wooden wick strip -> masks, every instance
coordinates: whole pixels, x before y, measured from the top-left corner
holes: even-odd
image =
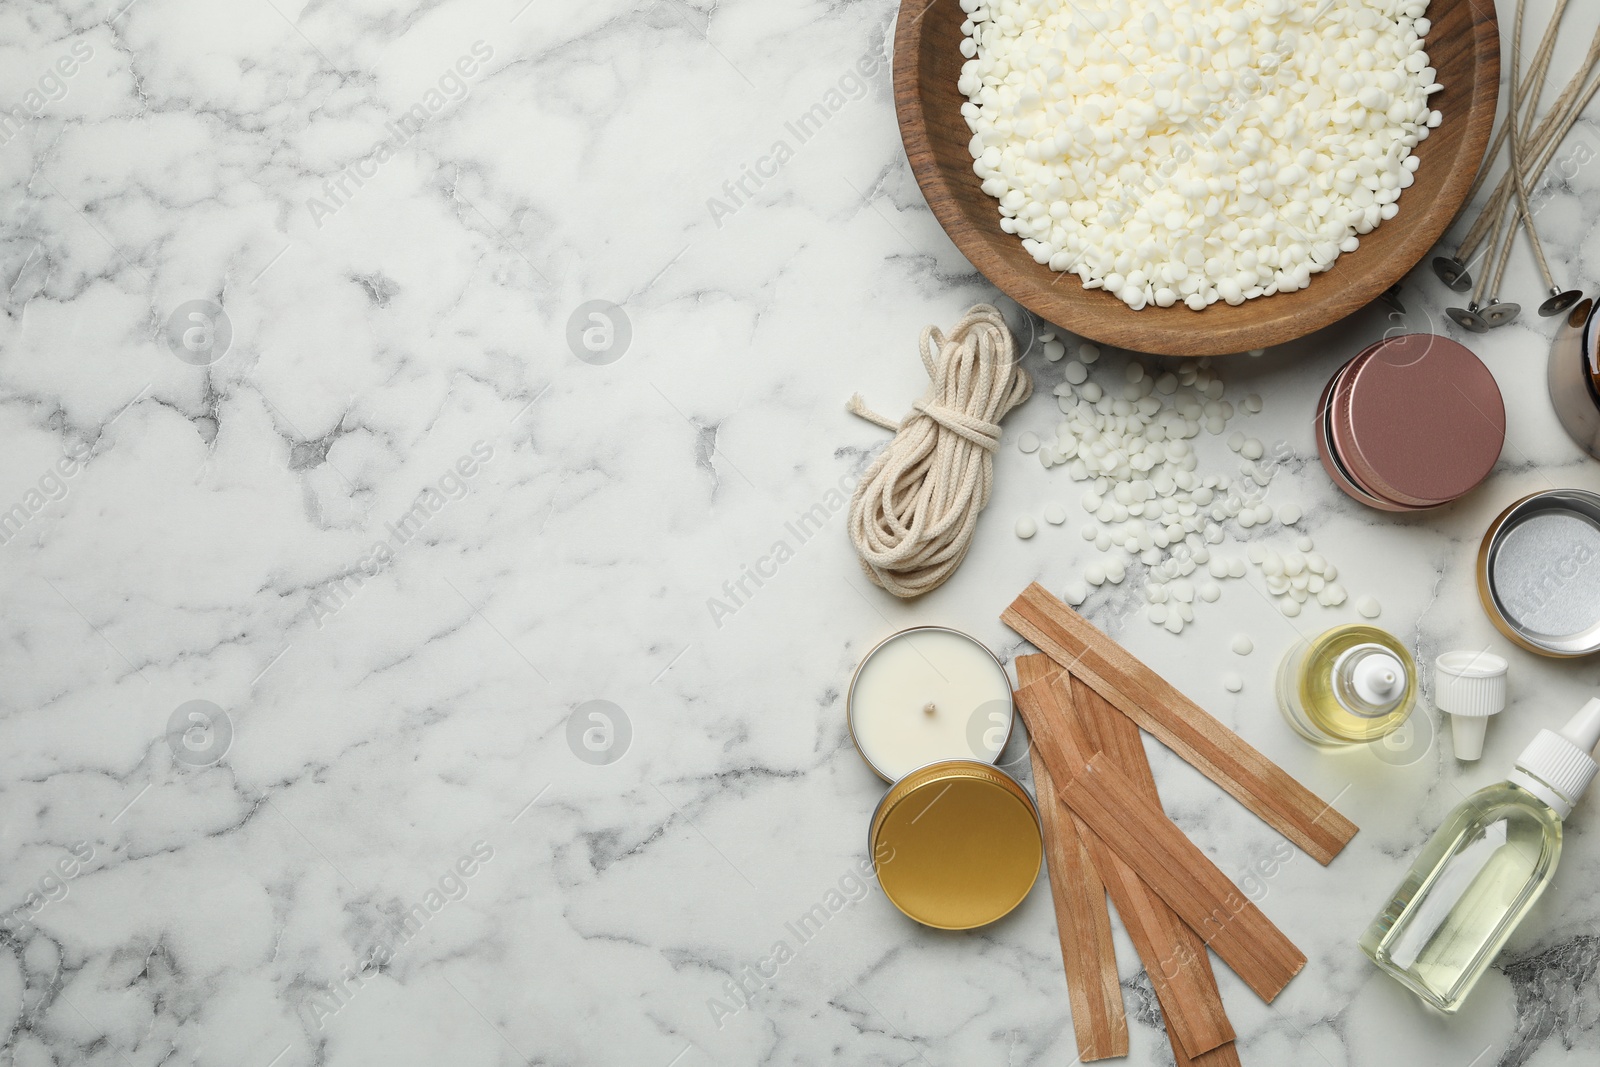
[[[1165,946],[1153,968],[1148,964],[1164,1012],[1170,1017],[1174,1010],[1166,1007],[1167,999],[1176,996],[1187,1019],[1198,1018],[1232,1040],[1235,1033],[1227,1017],[1205,943],[1149,886],[1138,882],[1142,904],[1157,927],[1153,943]],[[1087,686],[1058,669],[1051,683],[1057,692],[1066,695],[1066,706],[1070,711],[1069,728],[1075,723],[1084,751],[1096,750],[1112,760],[1147,800],[1159,807],[1161,801],[1137,725]],[[1231,1062],[1200,1052],[1197,1061],[1212,1064]],[[1224,1046],[1232,1062],[1238,1062],[1231,1043]],[[1189,1050],[1177,1057],[1181,1065]]]
[[[1129,1051],[1129,1033],[1116,960],[1105,887],[1091,860],[1075,818],[1057,799],[1051,777],[1037,750],[1030,748],[1036,798],[1045,835],[1045,849],[1068,990],[1071,1015],[1080,1061],[1126,1056]],[[1047,657],[1037,656],[1029,665],[1017,660],[1018,678],[1025,684],[1034,680],[1037,672],[1055,671]]]
[[[1357,827],[1077,613],[1034,582],[1002,615],[1003,621],[1142,727],[1321,863],[1327,864],[1356,833]]]
[[[1064,716],[1046,713],[1050,683],[1036,682],[1022,690],[1019,707],[1034,709],[1024,713],[1032,745],[1039,749],[1055,783],[1058,799],[1066,804],[1090,834],[1091,852],[1098,858],[1094,842],[1102,843],[1152,890],[1263,999],[1269,1002],[1305,964],[1305,957],[1166,816],[1159,806],[1152,804],[1103,752],[1085,761]]]
[[[1074,816],[1070,821],[1076,822],[1157,995],[1172,1044],[1190,1059],[1233,1041],[1236,1036],[1223,1007],[1205,945],[1173,910],[1111,849]],[[1080,769],[1099,748],[1082,716],[1075,712],[1064,674],[1044,656],[1017,658],[1019,680],[1034,679],[1017,693],[1017,705],[1030,732],[1030,753],[1048,764],[1050,748],[1058,748],[1062,760]],[[1025,671],[1024,660],[1032,661]]]
[[[1093,757],[1077,776],[1061,785],[1062,769],[1053,767],[1060,799],[1153,890],[1264,1000],[1270,1002],[1306,963],[1306,957],[1157,807],[1149,803],[1103,753]]]

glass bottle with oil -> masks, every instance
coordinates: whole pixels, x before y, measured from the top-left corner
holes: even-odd
[[[1289,724],[1306,739],[1323,746],[1346,746],[1379,740],[1400,728],[1412,712],[1417,698],[1417,670],[1412,656],[1394,636],[1379,628],[1362,623],[1332,628],[1313,639],[1300,641],[1285,654],[1278,671],[1277,692],[1279,706]]]
[[[1561,852],[1563,821],[1598,769],[1591,751],[1600,739],[1600,699],[1591,700],[1560,732],[1543,729],[1523,752],[1508,780],[1478,791],[1453,810],[1426,845],[1384,907],[1359,940],[1359,946],[1377,966],[1441,1012],[1454,1015],[1506,941],[1553,878]]]

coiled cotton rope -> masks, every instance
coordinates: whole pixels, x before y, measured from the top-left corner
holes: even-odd
[[[899,424],[866,408],[859,394],[852,396],[847,410],[896,434],[872,465],[854,492],[849,515],[849,533],[865,572],[873,582],[897,597],[912,598],[939,587],[957,570],[969,549],[978,516],[991,497],[994,453],[1000,444],[1000,420],[1032,394],[1032,380],[1017,362],[1014,339],[1000,311],[984,303],[971,308],[947,337],[934,325],[923,330],[919,350],[930,380],[929,389]]]

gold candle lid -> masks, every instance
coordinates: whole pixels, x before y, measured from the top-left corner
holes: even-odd
[[[939,929],[962,930],[984,925],[1005,916],[1028,895],[1042,864],[1042,837],[1036,805],[1025,789],[1005,773],[973,760],[949,760],[925,766],[901,778],[883,797],[872,820],[868,844],[881,888],[892,903],[916,922]]]

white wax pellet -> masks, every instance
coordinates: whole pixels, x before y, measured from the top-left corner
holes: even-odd
[[[1197,594],[1202,601],[1209,603],[1215,602],[1220,598],[1221,592],[1220,586],[1215,582],[1204,582],[1198,589]]]
[[[1181,615],[1175,612],[1168,615],[1165,624],[1165,629],[1174,634],[1181,634],[1184,627],[1184,621]]]
[[[1030,431],[1025,431],[1018,436],[1017,444],[1020,451],[1024,453],[1032,453],[1038,450],[1040,446],[1040,439],[1036,434]]]
[[[1145,376],[1145,371],[1143,366],[1139,363],[1130,361],[1125,370],[1125,376],[1128,383],[1139,383]]]
[[[1089,343],[1081,343],[1078,348],[1076,354],[1078,360],[1085,365],[1095,363],[1100,357],[1101,353],[1098,347]]]
[[[1164,624],[1167,620],[1169,616],[1169,610],[1165,604],[1155,603],[1148,606],[1146,610],[1147,617],[1152,624],[1160,625]]]
[[[1227,440],[1227,444],[1230,449],[1235,452],[1239,452],[1242,448],[1246,440],[1246,435],[1238,430],[1231,434]]]
[[[1247,439],[1241,447],[1240,453],[1244,458],[1253,462],[1262,458],[1265,451],[1263,443],[1259,439],[1251,437]]]
[[[1231,648],[1234,653],[1240,656],[1248,656],[1254,649],[1254,645],[1252,639],[1247,635],[1241,633],[1236,635],[1233,639],[1231,644]]]
[[[1087,598],[1088,594],[1087,588],[1081,583],[1069,583],[1063,591],[1063,599],[1070,605],[1075,607],[1083,604]]]
[[[1364,595],[1357,600],[1356,609],[1361,616],[1368,619],[1376,619],[1381,613],[1381,606],[1378,600],[1370,595]]]
[[[1066,363],[1064,370],[1064,377],[1067,382],[1074,385],[1080,385],[1088,379],[1088,369],[1083,363],[1077,360],[1073,360]]]
[[[1279,607],[1283,615],[1290,618],[1294,618],[1301,614],[1302,609],[1300,603],[1293,599],[1280,600]]]
[[[1089,585],[1097,587],[1103,585],[1106,579],[1105,567],[1097,563],[1092,563],[1084,570],[1084,579]]]
[[[1060,525],[1066,521],[1067,515],[1067,511],[1059,504],[1054,503],[1047,505],[1044,514],[1046,521],[1053,525]]]
[[[1277,517],[1279,522],[1285,525],[1293,525],[1299,521],[1303,513],[1299,506],[1291,503],[1287,503],[1280,506],[1277,510]]]
[[[1178,579],[1171,584],[1170,589],[1173,599],[1178,602],[1183,603],[1192,602],[1194,595],[1194,588],[1193,583],[1186,579]]]
[[[1102,399],[1103,394],[1103,390],[1097,383],[1091,382],[1084,382],[1079,390],[1080,395],[1091,404],[1096,403]],[[1084,373],[1087,374],[1086,368]]]
[[[1107,533],[1102,532],[1096,536],[1094,543],[1097,549],[1103,552],[1108,550],[1111,546],[1111,540]]]
[[[1065,354],[1065,346],[1058,341],[1052,340],[1048,340],[1043,345],[1043,353],[1046,359],[1051,362],[1056,362],[1063,358]]]
[[[1246,570],[1246,565],[1244,560],[1238,557],[1234,557],[1229,560],[1228,572],[1228,576],[1235,579],[1244,577]]]
[[[1237,693],[1243,690],[1244,684],[1243,678],[1236,672],[1224,672],[1223,679],[1223,684],[1226,690],[1231,693]]]
[[[1034,519],[1028,516],[1023,516],[1016,521],[1015,528],[1016,536],[1023,539],[1028,539],[1033,537],[1037,531],[1037,526]]]
[[[1312,538],[1306,535],[1302,535],[1296,539],[1296,547],[1299,551],[1308,553],[1312,551],[1314,547],[1314,542]]]

